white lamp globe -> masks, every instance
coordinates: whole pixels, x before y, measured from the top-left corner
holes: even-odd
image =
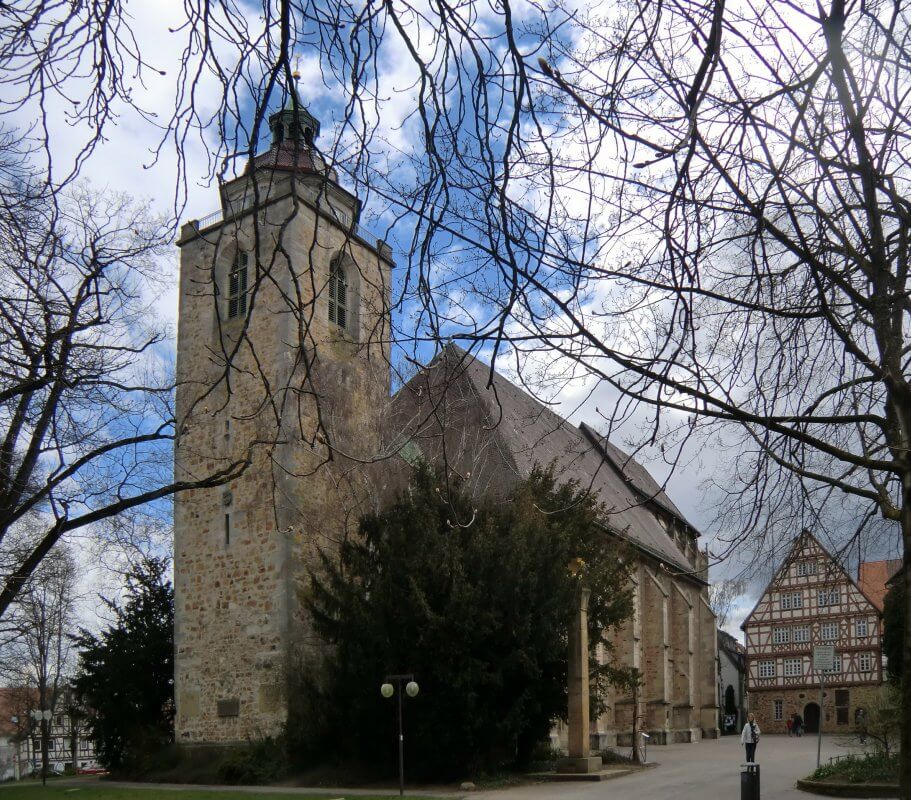
[[[383,697],[388,699],[392,697],[394,693],[394,686],[390,683],[383,683],[381,686],[381,693]]]
[[[419,692],[419,688],[418,684],[414,681],[409,681],[405,688],[406,693],[409,697],[414,698]]]

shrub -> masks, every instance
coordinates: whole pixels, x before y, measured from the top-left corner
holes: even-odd
[[[270,737],[263,739],[249,742],[244,746],[233,750],[219,766],[217,772],[219,780],[224,783],[242,785],[262,785],[271,783],[282,777],[287,769],[284,753],[284,744]]]
[[[896,753],[889,756],[881,752],[876,752],[864,755],[848,756],[833,763],[820,767],[809,778],[813,780],[828,780],[851,783],[879,782],[898,783],[899,757]]]

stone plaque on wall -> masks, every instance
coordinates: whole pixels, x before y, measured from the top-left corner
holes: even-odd
[[[237,717],[239,714],[239,700],[236,698],[230,698],[228,699],[222,699],[217,701],[217,711],[218,717]]]

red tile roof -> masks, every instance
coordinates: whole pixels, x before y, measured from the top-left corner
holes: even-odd
[[[267,169],[321,174],[325,173],[334,178],[333,171],[327,168],[323,158],[312,148],[301,142],[288,139],[278,144],[274,145],[267,151],[256,156],[253,160],[253,169]]]
[[[23,687],[0,687],[0,736],[13,736],[23,728],[23,721],[12,723],[12,716],[19,716],[21,721],[27,716],[29,708],[33,705],[35,690]]]
[[[858,572],[858,583],[860,588],[873,603],[882,611],[884,599],[888,589],[886,584],[898,571],[902,565],[902,559],[885,560],[861,563]]]

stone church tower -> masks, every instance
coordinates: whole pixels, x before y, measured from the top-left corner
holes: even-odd
[[[379,445],[376,412],[389,398],[388,318],[391,253],[383,241],[368,241],[359,230],[360,200],[342,187],[316,145],[320,126],[291,87],[285,107],[270,117],[271,148],[252,159],[243,175],[220,186],[221,210],[183,225],[180,237],[180,307],[178,331],[176,476],[178,480],[249,458],[249,467],[228,485],[180,494],[174,503],[176,736],[179,743],[232,743],[279,732],[286,718],[288,681],[314,643],[299,604],[305,568],[320,551],[330,551],[362,512],[371,495],[362,465],[374,458]]]

